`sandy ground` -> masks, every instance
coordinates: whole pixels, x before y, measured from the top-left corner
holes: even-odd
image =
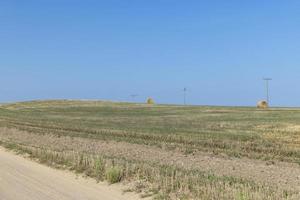
[[[50,168],[31,161],[7,151],[0,146],[0,200],[84,200],[139,200],[138,196],[132,193],[123,194],[122,189],[125,189],[120,185],[113,185],[109,186],[104,183],[97,184],[94,180],[85,178],[79,177],[71,173]]]

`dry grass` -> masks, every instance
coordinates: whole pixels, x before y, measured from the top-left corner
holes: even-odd
[[[292,199],[295,194],[284,190],[278,190],[272,187],[265,185],[260,185],[250,181],[246,181],[238,178],[224,176],[220,177],[197,170],[186,170],[170,166],[149,163],[103,156],[87,154],[81,154],[74,151],[63,151],[63,152],[47,150],[43,148],[38,148],[12,144],[2,143],[6,147],[28,155],[32,158],[37,158],[39,162],[47,164],[54,167],[62,168],[76,171],[78,173],[82,173],[88,176],[97,178],[99,180],[105,179],[111,183],[117,182],[121,180],[128,181],[134,183],[133,190],[139,192],[143,195],[151,195],[155,199],[229,199],[238,200],[242,198],[262,200],[267,199],[277,200],[282,199]],[[99,167],[99,160],[102,161]]]
[[[268,108],[269,106],[267,101],[259,101],[257,104],[257,108],[264,109]]]
[[[154,100],[152,98],[148,98],[147,100],[147,104],[152,104],[150,105],[154,104]]]
[[[145,196],[151,195],[158,199],[291,199],[300,197],[292,190],[286,189],[279,184],[263,183],[257,179],[240,178],[238,171],[229,176],[207,170],[178,164],[182,161],[190,160],[192,164],[198,160],[203,153],[209,155],[220,156],[229,159],[233,158],[238,160],[247,158],[259,163],[263,160],[274,162],[299,163],[300,157],[298,134],[298,128],[300,124],[300,110],[294,109],[277,109],[259,110],[252,108],[196,107],[188,107],[161,105],[154,105],[150,107],[145,104],[137,104],[79,101],[46,101],[42,102],[30,102],[7,105],[0,108],[0,127],[7,127],[0,131],[0,139],[3,145],[25,152],[47,164],[68,168],[100,180],[108,179],[134,183],[134,190],[141,192]],[[153,153],[154,149],[158,151],[154,156],[143,159],[141,155]],[[9,134],[9,130],[17,131],[22,130],[32,135],[13,133]],[[108,148],[113,143],[127,145],[117,148]],[[121,152],[129,149],[137,149],[136,153]],[[159,155],[166,155],[168,159],[159,159]],[[86,140],[90,140],[88,144],[84,144]]]

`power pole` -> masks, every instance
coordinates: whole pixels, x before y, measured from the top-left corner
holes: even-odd
[[[187,88],[185,86],[183,90],[184,94],[184,105],[186,105],[186,98]]]
[[[266,83],[266,96],[267,100],[266,98],[268,104],[270,105],[269,89],[269,81],[273,80],[271,79],[273,78],[263,78],[263,79]]]

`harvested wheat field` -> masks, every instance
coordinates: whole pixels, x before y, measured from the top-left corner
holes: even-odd
[[[259,200],[300,199],[300,109],[274,108],[265,110],[243,107],[213,107],[156,105],[102,102],[98,101],[38,101],[3,105],[0,109],[0,141],[2,146],[14,150],[39,162],[57,168],[66,169],[100,181],[106,181],[112,184],[120,182],[126,186],[126,192],[137,193],[142,198],[158,199],[243,200]]]

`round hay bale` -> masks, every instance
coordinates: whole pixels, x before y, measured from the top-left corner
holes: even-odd
[[[261,102],[260,100],[257,104],[257,108],[264,109],[268,108],[269,106],[267,101],[263,100]]]
[[[154,100],[152,98],[148,98],[146,103],[149,104],[155,104]]]

